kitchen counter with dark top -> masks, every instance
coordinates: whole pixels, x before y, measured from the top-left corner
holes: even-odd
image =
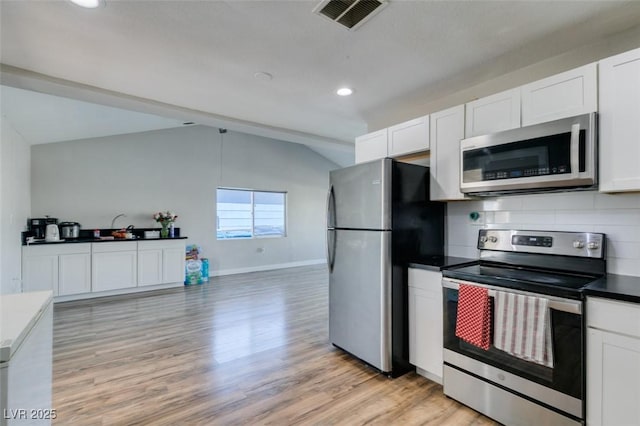
[[[611,274],[607,274],[606,276],[590,284],[584,288],[583,293],[587,296],[593,296],[635,303],[640,303],[640,277],[634,276],[628,276]]]
[[[477,262],[477,259],[448,256],[434,256],[429,258],[417,259],[408,263],[408,267],[436,271],[440,271],[448,267]]]
[[[189,237],[183,236],[179,236],[177,237],[173,237],[163,238],[159,237],[155,238],[149,238],[139,237],[127,239],[121,238],[108,239],[96,238],[87,238],[67,239],[56,242],[47,241],[43,240],[37,240],[30,243],[24,243],[23,245],[33,246],[36,245],[64,244],[85,243],[119,242],[143,241],[166,240],[173,240],[186,239]]]
[[[22,246],[31,245],[56,244],[75,243],[91,243],[131,241],[143,241],[164,240],[187,239],[187,237],[181,235],[179,227],[174,227],[174,237],[165,238],[157,237],[144,237],[146,231],[160,232],[160,228],[136,228],[129,230],[134,238],[111,238],[113,232],[124,231],[124,229],[81,229],[78,238],[70,239],[64,239],[64,241],[53,242],[42,240],[36,240],[32,242],[27,242],[28,238],[34,235],[27,231],[22,233]],[[101,238],[94,238],[94,232],[98,231]]]

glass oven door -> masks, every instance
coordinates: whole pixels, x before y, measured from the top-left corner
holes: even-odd
[[[457,353],[523,378],[577,399],[583,400],[584,385],[583,368],[583,350],[582,301],[547,296],[480,284],[460,281],[444,278],[443,282],[444,300],[444,348]],[[497,349],[491,344],[488,351],[465,342],[455,335],[458,299],[458,287],[460,283],[489,288],[489,296],[496,290],[548,298],[550,311],[554,362],[552,368],[521,359]],[[491,320],[493,329],[494,308],[493,297],[490,297]]]

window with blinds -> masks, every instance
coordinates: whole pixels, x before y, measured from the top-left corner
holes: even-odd
[[[268,237],[286,237],[286,192],[259,191],[242,189],[218,188],[217,193],[217,240],[234,239],[242,239]]]

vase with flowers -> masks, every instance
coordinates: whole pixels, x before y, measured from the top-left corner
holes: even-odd
[[[170,211],[162,211],[154,213],[153,217],[156,222],[160,223],[161,227],[162,227],[160,233],[161,238],[169,238],[169,229],[170,225],[174,223],[178,216]]]

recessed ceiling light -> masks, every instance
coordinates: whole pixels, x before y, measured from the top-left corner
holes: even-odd
[[[353,92],[353,90],[349,88],[345,87],[338,89],[336,93],[340,96],[348,96],[352,94]]]
[[[96,8],[100,6],[105,4],[103,0],[69,0],[73,3],[79,6],[86,8]]]

